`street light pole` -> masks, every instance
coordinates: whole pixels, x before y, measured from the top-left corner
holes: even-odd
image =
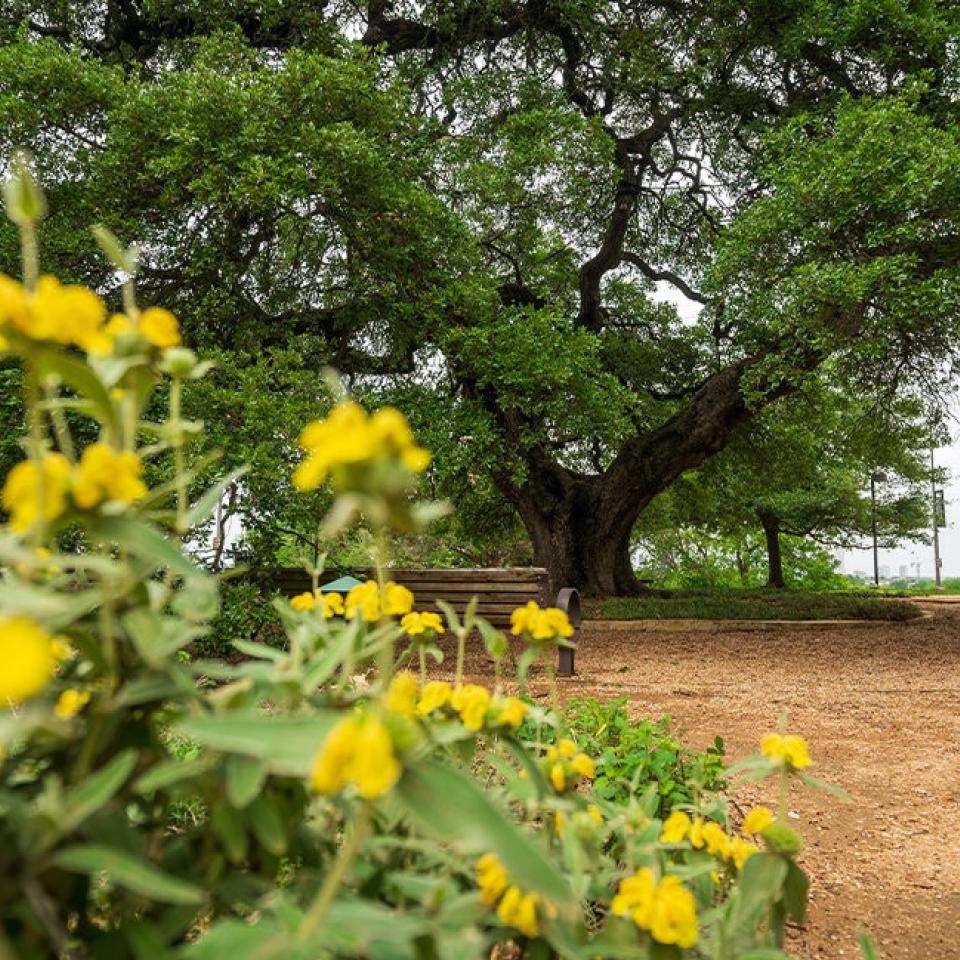
[[[874,585],[879,587],[878,541],[876,507],[876,482],[885,482],[887,478],[886,474],[881,471],[873,471],[870,475],[872,518],[873,553],[874,567]]]
[[[942,589],[941,574],[941,561],[940,557],[938,525],[939,520],[934,458],[934,452],[931,446],[930,454],[932,500],[932,526],[935,568],[935,589]]]

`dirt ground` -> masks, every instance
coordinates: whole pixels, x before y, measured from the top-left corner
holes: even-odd
[[[883,960],[960,960],[960,603],[924,605],[933,617],[905,624],[779,629],[757,632],[725,627],[714,633],[669,630],[640,632],[623,623],[585,624],[577,657],[577,676],[561,683],[565,696],[587,695],[608,698],[626,693],[637,715],[669,715],[686,730],[684,739],[693,747],[706,747],[716,733],[724,737],[731,761],[757,751],[762,734],[775,728],[779,714],[786,709],[791,730],[807,737],[815,765],[810,772],[845,789],[852,799],[849,803],[806,790],[795,793],[791,806],[792,821],[805,838],[803,864],[811,877],[811,908],[806,927],[792,938],[791,955],[807,958],[859,957],[854,933],[862,928],[872,933]],[[489,664],[479,644],[472,644],[466,667],[472,679],[488,679]],[[776,802],[753,785],[736,793],[740,803]]]

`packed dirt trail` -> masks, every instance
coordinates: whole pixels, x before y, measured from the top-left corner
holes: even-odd
[[[931,618],[913,623],[752,631],[723,626],[715,632],[638,631],[623,623],[585,624],[577,657],[577,677],[561,682],[564,697],[587,695],[606,698],[627,694],[633,713],[650,718],[668,714],[685,730],[684,740],[701,749],[722,735],[731,760],[756,752],[763,733],[776,728],[779,715],[786,710],[790,730],[807,737],[815,764],[810,772],[847,790],[849,803],[828,794],[796,791],[791,802],[791,820],[805,838],[803,863],[811,877],[811,909],[805,928],[791,935],[790,955],[807,958],[857,957],[856,931],[869,930],[884,960],[960,960],[960,605],[924,604]],[[490,681],[491,666],[479,642],[470,645],[466,667],[471,679]],[[776,799],[752,785],[736,792],[741,805]],[[435,676],[446,676],[454,661],[450,655]]]

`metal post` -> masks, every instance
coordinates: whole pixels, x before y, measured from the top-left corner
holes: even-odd
[[[932,499],[932,522],[933,542],[935,566],[935,589],[942,589],[941,576],[941,561],[939,547],[937,495],[933,447],[931,447],[930,452],[931,479]]]
[[[879,587],[878,539],[876,508],[876,482],[885,482],[887,479],[887,475],[881,471],[873,471],[870,475],[871,503],[874,570],[874,585]]]

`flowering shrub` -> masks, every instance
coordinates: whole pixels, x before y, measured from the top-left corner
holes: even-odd
[[[592,793],[597,759],[565,729],[561,714],[462,679],[462,644],[476,625],[499,666],[505,638],[472,615],[438,617],[414,610],[415,597],[381,576],[340,596],[311,593],[275,606],[288,640],[284,649],[237,639],[243,662],[193,661],[177,654],[207,633],[218,608],[218,580],[197,567],[176,541],[216,503],[220,487],[191,500],[181,448],[200,427],[180,418],[180,384],[204,369],[181,345],[175,317],[138,307],[132,282],[136,256],[101,232],[101,244],[127,278],[123,312],[111,318],[95,293],[36,278],[34,229],[43,201],[25,171],[8,189],[8,206],[24,235],[24,283],[0,282],[0,326],[7,349],[21,358],[29,385],[27,459],[7,477],[2,498],[11,519],[0,540],[0,650],[4,655],[0,725],[0,952],[26,956],[305,958],[322,957],[481,958],[510,941],[514,957],[778,957],[787,917],[803,921],[807,882],[795,859],[801,840],[780,815],[753,811],[746,826],[759,844],[734,831],[718,798],[698,792],[663,822],[656,788],[631,792],[623,805]],[[348,401],[304,431],[297,485],[306,489],[329,477],[339,494],[327,526],[341,526],[361,512],[374,530],[423,522],[433,509],[408,501],[417,475],[430,462],[396,410],[369,414]],[[782,797],[811,761],[802,740],[778,735],[742,767],[746,775],[779,777]],[[454,685],[396,668],[444,629],[457,635],[461,655]],[[512,625],[537,657],[570,634],[560,611],[523,608]],[[154,490],[145,487],[142,466],[156,456],[172,457],[174,480]],[[67,412],[94,420],[100,438],[81,452],[73,444]],[[168,376],[169,416],[160,424],[144,419],[151,390]],[[60,553],[58,536],[69,527],[83,532],[80,551]]]

